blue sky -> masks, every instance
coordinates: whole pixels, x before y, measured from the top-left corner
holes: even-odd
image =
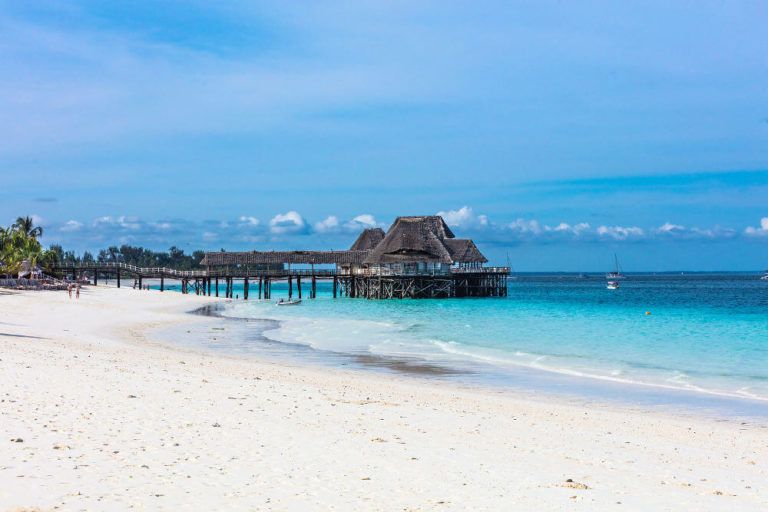
[[[34,3],[0,1],[0,224],[10,223],[17,215],[34,214],[45,228],[44,241],[82,250],[129,242],[163,250],[172,245],[193,249],[343,248],[350,245],[360,228],[371,225],[388,226],[397,215],[444,213],[459,236],[472,236],[494,263],[504,263],[507,253],[520,270],[603,270],[618,251],[626,270],[768,269],[768,4],[764,2],[324,2],[320,3],[155,1]]]

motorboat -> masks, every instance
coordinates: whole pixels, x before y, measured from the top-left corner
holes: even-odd
[[[763,280],[768,280],[768,270],[766,270],[764,275],[759,279]]]
[[[301,303],[301,299],[297,299],[289,300],[280,299],[276,304],[278,306],[288,306],[297,305]]]
[[[608,281],[606,285],[606,288],[612,290],[618,289],[619,287],[619,283],[615,281]]]

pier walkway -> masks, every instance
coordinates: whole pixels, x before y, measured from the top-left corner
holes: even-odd
[[[242,280],[244,299],[248,300],[251,287],[258,288],[258,298],[270,299],[273,281],[288,281],[288,298],[293,297],[293,281],[296,281],[298,297],[302,298],[302,278],[309,281],[309,298],[315,298],[317,280],[333,280],[333,297],[342,296],[371,298],[410,298],[471,297],[506,296],[510,267],[453,268],[450,273],[404,273],[380,272],[365,268],[351,270],[347,268],[321,269],[290,269],[267,269],[246,265],[211,268],[200,270],[180,270],[164,267],[140,267],[118,262],[83,262],[79,263],[57,263],[52,269],[70,275],[75,279],[92,276],[94,284],[98,284],[98,278],[107,276],[115,278],[119,288],[123,278],[133,278],[141,288],[145,279],[160,279],[160,291],[165,291],[165,280],[181,281],[182,293],[219,296],[220,280],[224,286],[224,297],[233,298],[235,280]]]

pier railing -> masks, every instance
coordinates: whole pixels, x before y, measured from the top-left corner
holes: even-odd
[[[65,262],[54,265],[54,269],[65,271],[72,270],[115,271],[120,270],[137,275],[148,276],[160,276],[184,278],[197,278],[210,276],[206,270],[180,270],[163,267],[140,267],[119,262],[85,262],[79,263]]]
[[[421,272],[393,271],[389,269],[371,269],[367,268],[355,269],[260,269],[232,268],[216,270],[181,270],[164,267],[140,267],[120,262],[65,262],[54,265],[54,270],[67,271],[122,272],[144,277],[163,277],[181,279],[190,279],[216,277],[248,277],[252,276],[275,277],[298,277],[305,276],[326,277],[358,275],[363,276],[415,276],[419,275],[432,276],[459,274],[510,274],[510,267],[451,268],[449,272]]]
[[[460,267],[456,268],[452,268],[451,271],[453,273],[482,273],[505,274],[509,274],[511,270],[511,267],[491,267],[469,268],[465,268]]]

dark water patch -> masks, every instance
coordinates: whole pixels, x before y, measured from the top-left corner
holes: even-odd
[[[397,372],[407,374],[427,376],[468,375],[469,371],[456,369],[425,362],[417,359],[388,357],[370,354],[339,354],[340,356],[349,358],[356,363],[366,367],[383,368]]]

